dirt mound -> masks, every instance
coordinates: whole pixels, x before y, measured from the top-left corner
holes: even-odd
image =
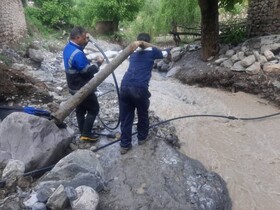
[[[176,63],[176,66],[181,66],[181,71],[174,76],[179,80],[185,84],[194,85],[196,84],[202,87],[213,87],[218,88],[225,89],[229,91],[236,92],[241,91],[257,95],[262,98],[268,100],[274,104],[280,107],[280,86],[279,88],[280,75],[276,73],[270,73],[260,72],[257,74],[249,74],[245,72],[239,72],[233,71],[227,68],[216,66],[210,62],[203,62],[200,57],[200,51],[195,51],[197,52],[186,53],[182,59]]]
[[[45,103],[52,101],[52,97],[49,94],[47,86],[43,83],[22,73],[21,71],[13,69],[3,64],[0,64],[0,104],[6,104],[11,100],[16,103],[23,103],[28,100],[37,101],[35,100]]]

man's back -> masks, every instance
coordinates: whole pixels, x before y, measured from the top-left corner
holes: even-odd
[[[163,55],[161,51],[155,48],[148,47],[150,48],[143,49],[139,48],[133,53],[131,55],[129,59],[130,64],[129,65],[128,69],[124,76],[122,81],[122,85],[141,87],[148,87],[151,76],[151,73],[153,68],[154,60],[163,58]]]

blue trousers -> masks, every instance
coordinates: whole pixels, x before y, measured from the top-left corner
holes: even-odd
[[[121,147],[128,147],[131,145],[132,137],[132,130],[133,122],[135,115],[135,110],[137,110],[138,123],[137,126],[137,134],[138,140],[143,140],[147,138],[149,130],[149,121],[148,110],[150,105],[150,101],[149,99],[151,95],[148,88],[143,88],[126,86],[122,86],[120,92],[120,110],[121,132],[121,141],[120,143]]]

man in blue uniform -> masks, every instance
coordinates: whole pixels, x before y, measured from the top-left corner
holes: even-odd
[[[84,47],[87,45],[88,41],[85,30],[81,27],[74,27],[70,33],[70,40],[64,49],[63,54],[64,64],[69,92],[73,95],[89,81],[93,78],[94,74],[98,72],[100,66],[103,62],[104,59],[99,57],[97,60],[97,62],[91,65],[84,52],[83,51]],[[98,135],[94,134],[92,131],[93,124],[97,115],[99,111],[99,104],[96,96],[93,91],[89,96],[80,103],[76,108],[76,115],[79,129],[81,133],[80,140],[91,141],[97,141]]]
[[[133,122],[135,114],[135,109],[137,110],[138,122],[137,127],[138,135],[137,133],[138,140],[138,144],[141,145],[147,140],[149,129],[149,120],[148,111],[150,103],[149,99],[151,95],[148,89],[153,67],[154,60],[161,59],[169,54],[170,50],[162,51],[156,48],[152,47],[144,48],[139,47],[130,55],[129,62],[129,67],[122,80],[120,91],[120,109],[121,131],[120,153],[124,154],[133,147],[131,143],[132,139],[132,130]],[[140,41],[150,42],[150,38],[149,34],[143,33],[138,35],[137,40]]]

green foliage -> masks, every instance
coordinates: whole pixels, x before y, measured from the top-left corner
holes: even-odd
[[[140,12],[138,13],[137,17],[134,21],[130,22],[129,21],[123,22],[122,27],[126,28],[125,29],[125,33],[129,41],[135,40],[136,37],[139,32],[144,32],[149,33],[152,37],[155,35],[156,27],[158,23],[156,23],[157,19],[157,11],[159,10],[159,6],[160,0],[146,0],[146,1]]]
[[[159,12],[159,19],[157,20],[165,20],[160,22],[161,23],[161,28],[168,29],[170,30],[172,24],[176,26],[187,27],[189,27],[197,25],[200,23],[200,13],[199,6],[197,0],[161,0],[161,6]]]
[[[79,17],[73,18],[72,21],[76,26],[77,24],[92,27],[98,21],[113,21],[119,23],[120,21],[131,20],[135,18],[142,5],[145,0],[105,0],[107,1],[101,0],[93,0],[95,1],[87,0],[75,0],[76,4],[76,10],[79,14]]]
[[[35,6],[39,7],[42,7],[44,0],[33,0],[33,1],[35,5]]]
[[[2,62],[7,65],[8,65],[8,66],[12,64],[13,62],[11,58],[8,57],[10,56],[6,56],[2,54],[0,54],[0,64]]]
[[[98,20],[109,20],[118,21],[116,22],[123,20],[132,20],[137,14],[140,9],[143,2],[143,0],[105,0],[107,1],[101,0],[95,0],[93,3],[93,10]]]
[[[71,17],[70,22],[74,25],[81,25],[89,27],[93,27],[94,25],[94,21],[96,16],[93,9],[94,5],[95,4],[91,1],[87,0],[76,0],[75,2],[74,13],[75,13],[80,15]]]
[[[176,27],[181,27],[182,31],[184,27],[198,26],[200,22],[200,12],[197,0],[146,0],[145,4],[135,20],[130,23],[125,22],[125,28],[129,28],[126,33],[130,39],[135,40],[136,35],[140,32],[145,32],[150,33],[152,37],[167,33],[172,30],[172,24]]]
[[[221,31],[222,31],[220,35],[221,42],[228,44],[230,43],[231,44],[236,45],[242,42],[247,38],[246,35],[246,24],[242,22],[238,23],[236,23],[228,22],[226,26],[221,25]]]
[[[36,18],[40,21],[45,25],[54,28],[59,28],[62,26],[71,24],[70,23],[70,19],[73,14],[72,10],[73,4],[73,2],[68,0],[34,0],[35,5],[38,10],[39,10],[38,14],[36,14]]]
[[[64,25],[69,23],[69,19],[72,14],[71,11],[71,6],[69,3],[69,1],[62,1],[55,0],[51,1],[47,1],[43,3],[41,13],[41,19],[43,23],[50,26],[55,28],[55,27]]]
[[[224,8],[227,11],[233,10],[236,4],[239,4],[248,3],[248,0],[220,0],[219,5],[220,8]]]
[[[25,16],[27,24],[28,34],[32,36],[39,33],[43,35],[44,35],[48,34],[50,30],[45,26],[43,24],[40,19],[41,10],[39,8],[31,7],[26,7],[25,10]]]

